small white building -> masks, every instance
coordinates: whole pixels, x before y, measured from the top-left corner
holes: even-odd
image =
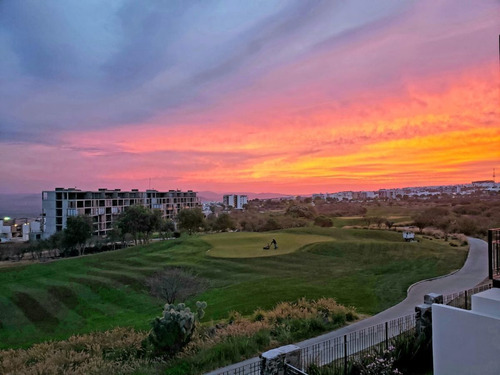
[[[339,201],[345,200],[349,200],[349,201],[353,199],[353,192],[351,191],[342,191],[344,192],[340,192],[329,194],[328,193],[327,197],[338,200]]]
[[[227,206],[228,207],[232,207],[235,209],[242,209],[245,207],[243,206],[247,204],[247,195],[242,195],[231,194],[227,195],[223,195],[223,204]]]
[[[4,220],[0,220],[0,242],[7,242],[11,240],[12,238],[12,233],[11,226],[4,226]]]
[[[22,224],[22,237],[23,241],[29,241],[30,229],[30,225],[29,223],[26,223]]]
[[[406,230],[404,231],[403,232],[403,237],[407,242],[414,241],[415,239],[415,235],[413,231],[410,231]]]

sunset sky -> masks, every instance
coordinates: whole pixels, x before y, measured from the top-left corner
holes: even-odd
[[[493,168],[500,174],[500,75],[499,62],[500,0],[459,1],[455,0],[401,1],[370,0],[292,1],[198,1],[2,0],[0,10],[0,193],[36,193],[57,187],[143,189],[147,188],[226,192],[269,192],[294,194],[464,183],[492,178]]]

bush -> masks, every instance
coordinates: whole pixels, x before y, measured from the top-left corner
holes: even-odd
[[[333,222],[332,221],[329,217],[322,215],[317,217],[314,220],[314,225],[322,227],[331,227],[333,226]]]
[[[395,348],[391,346],[389,348],[378,353],[374,354],[369,354],[361,359],[361,360],[355,363],[353,367],[358,369],[360,375],[403,375],[395,366]]]
[[[153,349],[153,354],[159,356],[163,355],[172,356],[182,350],[190,341],[194,331],[196,321],[201,319],[204,315],[204,310],[206,307],[206,302],[196,302],[198,313],[193,313],[190,309],[183,304],[174,305],[167,303],[163,311],[163,316],[155,319],[152,323],[152,329],[145,343],[151,345]]]
[[[431,336],[424,333],[417,336],[413,335],[401,335],[393,339],[392,343],[395,349],[395,365],[400,369],[405,372],[409,370],[426,370],[432,368],[433,360]]]

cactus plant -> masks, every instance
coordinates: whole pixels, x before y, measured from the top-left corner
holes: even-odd
[[[170,356],[174,355],[182,349],[190,340],[195,328],[196,322],[200,320],[204,315],[204,310],[207,306],[206,302],[200,302],[196,302],[197,312],[194,313],[182,303],[177,305],[167,303],[164,307],[162,316],[155,318],[152,324],[152,329],[148,337],[148,342],[153,346],[155,355],[165,355]]]

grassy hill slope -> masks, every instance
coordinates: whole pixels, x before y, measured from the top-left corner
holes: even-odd
[[[75,333],[83,333],[120,326],[148,329],[150,320],[160,314],[163,303],[150,296],[143,282],[149,275],[168,266],[178,266],[187,268],[209,281],[210,288],[190,301],[205,300],[208,304],[204,321],[216,320],[226,316],[232,309],[248,315],[258,307],[266,309],[281,301],[305,298],[334,297],[340,304],[356,306],[360,313],[374,314],[404,299],[406,288],[413,282],[459,269],[466,258],[467,249],[451,247],[446,243],[425,240],[418,243],[403,243],[400,234],[384,231],[349,230],[314,228],[263,233],[254,239],[256,251],[243,258],[227,258],[227,249],[235,245],[238,233],[228,233],[179,239],[45,264],[36,264],[0,269],[0,348],[25,346],[49,339],[64,339]],[[299,238],[302,245],[290,253],[261,257],[263,244],[275,237],[285,245],[287,236]]]

